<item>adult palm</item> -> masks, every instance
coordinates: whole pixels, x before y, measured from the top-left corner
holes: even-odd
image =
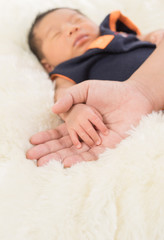
[[[142,91],[141,88],[131,81],[120,82],[114,81],[109,81],[89,80],[72,87],[68,89],[66,95],[57,101],[52,110],[57,113],[67,112],[74,104],[85,103],[95,108],[102,115],[104,122],[110,131],[106,137],[100,133],[102,141],[101,145],[90,147],[83,143],[81,148],[77,149],[72,143],[68,134],[65,123],[55,129],[35,134],[31,139],[32,144],[36,145],[27,152],[27,158],[32,159],[38,159],[38,167],[53,159],[61,161],[65,167],[69,167],[78,162],[85,161],[89,161],[97,159],[99,154],[103,152],[107,148],[113,148],[123,139],[128,136],[127,132],[132,126],[136,126],[143,115],[153,112],[153,107],[151,102]]]

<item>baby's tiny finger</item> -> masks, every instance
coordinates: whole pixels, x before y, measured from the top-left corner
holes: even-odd
[[[81,139],[83,141],[89,146],[92,147],[94,144],[93,140],[91,139],[93,138],[89,138],[91,137],[87,134],[89,133],[85,131],[87,130],[82,127],[79,127],[78,131],[77,132],[78,135]]]
[[[102,134],[107,135],[108,135],[108,128],[107,127],[103,122],[98,116],[91,116],[89,120],[90,120],[90,121]]]
[[[98,133],[92,124],[88,121],[85,123],[85,130],[92,139],[96,145],[100,145],[101,143],[101,139]]]
[[[78,137],[77,133],[73,130],[69,130],[70,137],[72,141],[72,142],[77,148],[81,148],[81,144]]]

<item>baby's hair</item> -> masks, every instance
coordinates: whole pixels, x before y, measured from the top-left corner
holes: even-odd
[[[78,13],[83,15],[79,10],[66,7],[62,7],[64,8],[57,8],[51,9],[45,12],[41,13],[38,14],[35,19],[34,22],[33,22],[28,34],[28,43],[31,50],[36,56],[40,62],[44,57],[44,56],[41,50],[41,44],[42,44],[41,40],[36,37],[34,33],[34,30],[35,28],[45,16],[52,12],[57,11],[55,10],[66,9],[70,9],[75,11],[78,12]]]

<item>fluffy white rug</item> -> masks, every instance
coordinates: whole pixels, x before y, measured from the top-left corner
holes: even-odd
[[[53,161],[46,167],[37,168],[34,160],[30,161],[25,158],[25,151],[31,147],[29,140],[30,136],[36,132],[57,126],[60,120],[51,113],[53,101],[53,87],[47,75],[29,50],[26,41],[27,32],[37,12],[60,6],[68,6],[80,9],[95,20],[98,24],[109,11],[119,9],[136,23],[144,33],[164,27],[164,4],[163,0],[106,0],[102,1],[96,0],[7,0],[0,0],[0,7],[0,142],[0,240],[115,240],[164,240],[164,115],[155,113],[145,117],[137,128],[131,131],[131,136],[125,140],[115,150],[107,150],[97,162],[81,163],[69,169],[64,169],[60,163]]]

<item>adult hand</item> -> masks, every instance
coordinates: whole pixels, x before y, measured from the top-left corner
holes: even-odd
[[[127,132],[132,126],[136,126],[143,115],[151,113],[154,107],[150,97],[146,95],[141,86],[132,83],[133,81],[118,82],[114,81],[107,81],[89,80],[68,89],[66,95],[60,99],[53,107],[53,111],[57,113],[65,112],[69,110],[73,104],[81,103],[85,103],[96,108],[101,114],[105,123],[109,130],[109,134],[106,136],[101,135],[102,143],[100,146],[95,146],[90,148],[84,144],[81,149],[77,149],[73,146],[67,133],[65,125],[60,126],[55,130],[39,133],[35,135],[31,138],[31,143],[40,145],[35,146],[27,152],[27,157],[30,159],[38,159],[38,165],[40,166],[52,159],[62,161],[65,167],[69,167],[77,162],[94,160],[98,158],[98,156],[106,147],[113,148],[123,139],[128,136]]]
[[[152,43],[158,46],[163,40],[164,38],[164,29],[158,29],[160,30],[156,30],[152,32],[145,35],[141,35],[137,37],[142,41],[147,41]]]
[[[79,149],[73,145],[65,123],[64,123],[60,125],[55,129],[53,129],[42,132],[40,132],[36,134],[31,137],[30,142],[35,146],[31,148],[31,149],[27,151],[26,156],[27,158],[32,160],[37,159],[37,166],[41,166],[53,159],[63,163],[64,167],[69,167],[78,162],[85,161],[90,161],[95,160],[99,157],[97,156],[105,150],[104,146],[102,145],[90,147],[83,142],[81,144],[81,148]]]

